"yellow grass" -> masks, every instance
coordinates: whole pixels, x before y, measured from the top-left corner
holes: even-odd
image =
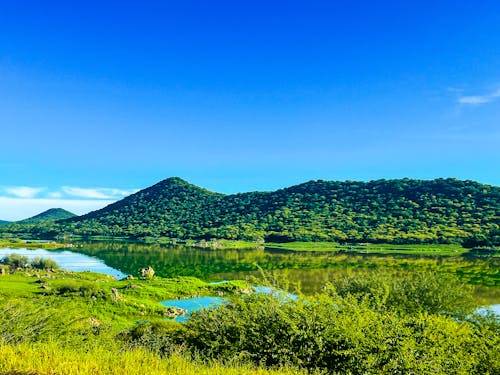
[[[138,349],[121,351],[116,348],[97,347],[89,349],[60,348],[55,344],[46,343],[42,344],[22,344],[16,345],[0,344],[0,374],[75,375],[99,375],[103,374],[152,375],[158,374],[181,375],[214,375],[218,374],[239,375],[251,375],[306,374],[303,372],[292,369],[269,370],[252,368],[247,366],[241,365],[224,366],[216,363],[212,364],[199,364],[178,354],[165,359],[144,350]]]

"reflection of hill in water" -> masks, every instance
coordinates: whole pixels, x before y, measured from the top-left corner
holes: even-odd
[[[76,250],[89,255],[97,256],[102,259],[109,265],[131,274],[136,274],[138,269],[147,266],[152,266],[155,270],[157,275],[165,277],[184,276],[194,276],[202,278],[210,278],[210,275],[228,272],[257,271],[259,266],[264,269],[303,268],[325,268],[333,254],[323,254],[316,256],[312,254],[302,255],[301,253],[278,251],[271,251],[262,249],[242,250],[219,250],[199,249],[182,246],[170,246],[112,243],[83,243]]]
[[[400,270],[431,269],[458,274],[462,280],[480,284],[500,286],[500,275],[497,271],[500,264],[500,259],[466,259],[459,257],[430,257],[395,255],[382,255],[366,254],[360,255],[312,252],[298,252],[266,249],[224,250],[199,249],[182,246],[169,246],[120,243],[94,242],[96,243],[83,243],[73,250],[100,258],[108,265],[129,274],[137,275],[138,270],[147,266],[152,266],[159,277],[193,276],[208,280],[218,280],[226,278],[244,278],[250,275],[258,275],[258,267],[267,270],[286,270],[291,280],[301,282],[304,291],[316,291],[333,275],[349,270],[358,269],[395,269]]]

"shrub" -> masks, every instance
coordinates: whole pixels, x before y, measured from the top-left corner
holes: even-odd
[[[0,263],[7,265],[12,269],[23,268],[25,268],[29,266],[29,261],[28,257],[19,255],[17,254],[10,254],[0,260]]]
[[[59,268],[57,264],[54,260],[43,258],[35,258],[30,262],[32,268],[43,270],[54,270]]]
[[[457,321],[440,314],[421,313],[414,315],[403,315],[395,311],[381,311],[373,309],[368,300],[358,300],[355,296],[334,297],[323,294],[313,299],[303,299],[296,302],[279,300],[267,295],[249,296],[212,310],[203,310],[192,315],[186,324],[185,345],[203,358],[230,361],[235,359],[253,362],[258,365],[275,366],[290,365],[311,369],[319,369],[328,373],[370,373],[374,374],[397,373],[430,373],[481,374],[486,369],[495,373],[499,368],[495,353],[500,349],[498,334],[491,334],[487,341],[481,325]]]
[[[351,274],[331,282],[326,288],[329,294],[341,297],[352,295],[359,300],[364,299],[369,300],[372,307],[382,309],[391,309],[407,314],[416,314],[421,312],[446,314],[450,316],[462,318],[471,313],[474,307],[472,289],[470,285],[461,282],[453,275],[428,271],[404,273],[391,273],[387,271],[383,272],[363,273],[363,275]]]
[[[83,297],[87,297],[104,298],[111,297],[111,293],[101,289],[99,284],[91,281],[81,280],[70,280],[59,280],[51,282],[52,293],[59,295],[68,296],[75,295]]]
[[[132,348],[143,347],[155,353],[162,355],[171,354],[181,340],[182,335],[185,331],[185,327],[179,323],[171,321],[156,321],[152,322],[148,321],[139,321],[135,326],[128,330],[120,333],[117,338],[129,345]]]

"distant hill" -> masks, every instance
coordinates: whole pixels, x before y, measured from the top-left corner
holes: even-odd
[[[59,220],[67,219],[72,218],[77,216],[75,214],[61,208],[51,208],[41,213],[29,218],[17,222],[15,223],[22,224],[31,224],[43,222],[53,222]]]
[[[160,182],[97,211],[58,222],[59,230],[84,235],[120,235],[136,237],[161,236],[186,239],[217,238],[281,241],[301,240],[306,241],[429,243],[469,242],[477,244],[500,243],[500,188],[475,182],[452,179],[421,180],[405,179],[364,182],[348,181],[341,182],[317,180],[271,192],[255,192],[227,195],[211,192],[175,177]]]
[[[0,220],[0,225],[3,225],[11,223],[8,221]]]

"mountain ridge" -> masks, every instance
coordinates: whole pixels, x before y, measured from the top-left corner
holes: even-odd
[[[162,181],[97,211],[58,222],[67,231],[85,235],[107,234],[139,237],[156,236],[202,239],[217,238],[283,241],[296,240],[329,241],[406,242],[410,243],[433,242],[461,242],[472,239],[487,242],[498,236],[500,204],[500,188],[468,180],[448,179],[421,180],[409,179],[376,180],[367,182],[314,180],[272,191],[229,194],[216,193],[189,183],[176,176]]]

